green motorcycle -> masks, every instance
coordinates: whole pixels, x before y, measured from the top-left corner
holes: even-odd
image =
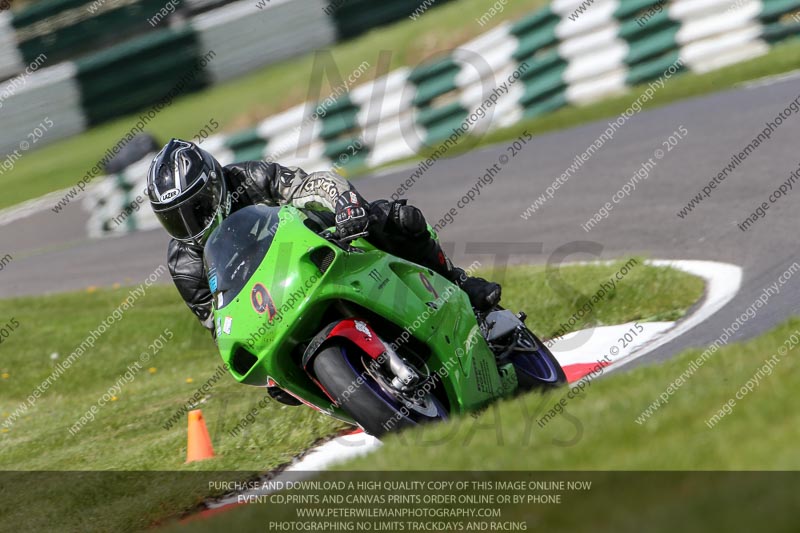
[[[220,353],[236,381],[254,386],[278,387],[304,404],[377,435],[481,408],[501,397],[536,388],[561,386],[566,380],[563,370],[545,345],[524,325],[525,315],[498,308],[476,315],[465,293],[448,280],[429,269],[380,251],[359,235],[348,243],[339,239],[315,213],[288,206],[275,207],[255,205],[234,212],[215,229],[205,247],[206,271],[214,300],[216,337]]]

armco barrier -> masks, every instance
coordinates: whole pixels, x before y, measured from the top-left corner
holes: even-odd
[[[168,26],[173,13],[195,20],[197,13],[232,2],[226,0],[40,0],[16,12],[13,17],[6,12],[6,20],[0,18],[0,53],[10,57],[5,71],[4,58],[0,54],[0,79],[20,72],[23,65],[44,52],[53,63],[77,59],[84,55]],[[214,9],[198,23],[200,27],[210,25],[224,32],[233,23],[238,27],[225,35],[246,48],[255,50],[258,43],[268,50],[276,51],[274,61],[312,50],[321,38],[326,44],[355,36],[410,15],[423,4],[423,0],[393,0],[389,2],[378,2],[374,0],[320,0],[313,2],[298,0],[249,0],[232,9]],[[265,64],[264,53],[256,53],[255,67]],[[438,0],[430,4],[431,9],[450,0]],[[257,39],[250,33],[251,29],[260,35]],[[239,59],[246,60],[248,54],[242,53]],[[261,15],[268,14],[272,20],[268,21]],[[238,48],[234,41],[230,48]],[[21,62],[10,61],[21,57]],[[214,24],[217,18],[222,24]]]
[[[68,137],[84,131],[87,125],[81,105],[81,94],[77,79],[77,69],[73,63],[64,63],[39,71],[20,82],[21,88],[14,89],[14,79],[0,85],[0,99],[6,93],[14,93],[11,97],[3,101],[0,110],[0,123],[3,127],[0,131],[0,154],[9,154],[14,152],[22,141],[46,118],[52,119],[53,125],[36,144],[46,144],[54,139]]]
[[[197,34],[189,28],[185,27],[177,30],[168,29],[141,37],[119,46],[108,49],[77,62],[77,79],[80,85],[83,111],[89,124],[97,124],[118,116],[124,115],[143,108],[163,98],[177,87],[182,95],[209,85],[207,67],[216,61],[215,51],[198,49]],[[203,68],[201,61],[204,51],[213,53]]]
[[[336,40],[336,31],[330,19],[324,12],[325,0],[271,0],[263,10],[255,9],[253,0],[247,0],[230,4],[197,17],[191,22],[202,50],[214,50],[220,59],[209,66],[213,82],[223,82],[242,75],[268,64],[278,62],[305,52],[333,44]]]
[[[154,28],[147,21],[167,4],[164,0],[75,0],[42,0],[15,14],[13,21],[18,47],[27,63],[41,53],[46,54],[52,64],[65,60],[70,60],[147,32]],[[175,5],[181,6],[182,0],[174,0]]]
[[[229,80],[269,64],[333,44],[340,38],[353,35],[411,13],[427,0],[402,0],[390,3],[356,0],[270,0],[261,4],[251,0],[240,0],[195,16],[186,23],[174,25],[159,22],[154,29],[149,22],[166,4],[165,0],[41,0],[12,17],[8,12],[0,12],[0,80],[22,71],[38,50],[46,59],[46,67],[31,76],[31,85],[43,89],[24,96],[25,86],[5,102],[4,128],[0,133],[0,156],[7,155],[31,129],[46,116],[27,104],[36,97],[53,96],[46,107],[50,112],[65,118],[37,146],[43,145],[81,131],[86,127],[156,104],[177,84],[186,92]],[[184,74],[207,52],[213,52],[216,58],[188,84],[181,83]],[[343,141],[343,131],[332,135],[327,129],[323,138],[333,146],[317,150],[319,157],[338,151]],[[345,32],[339,26],[341,13],[357,7],[359,13]],[[201,0],[176,0],[168,4],[200,9]],[[76,80],[63,80],[62,72],[76,72]],[[41,87],[52,79],[60,84],[51,90]],[[11,82],[0,82],[0,96]],[[123,41],[103,50],[103,44]],[[211,0],[211,4],[225,3],[229,0]],[[254,153],[252,142],[246,152]],[[79,92],[77,101],[74,92],[75,86]],[[73,59],[59,63],[64,57]],[[63,85],[69,89],[62,93]]]
[[[428,4],[417,0],[396,0],[375,2],[375,0],[331,0],[326,2],[325,12],[332,15],[339,39],[351,38],[366,32],[376,27],[384,25],[409,16],[422,5],[433,7],[445,3],[451,0],[437,0]]]
[[[12,15],[7,11],[0,11],[0,80],[9,78],[21,72],[24,68],[24,62],[21,53],[16,45],[16,38],[14,29],[12,23]]]

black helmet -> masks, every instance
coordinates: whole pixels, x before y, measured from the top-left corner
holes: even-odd
[[[148,171],[147,188],[151,205],[156,216],[169,234],[176,240],[196,244],[203,244],[218,221],[226,215],[230,207],[227,201],[227,195],[221,166],[215,158],[191,142],[173,139],[154,158]]]

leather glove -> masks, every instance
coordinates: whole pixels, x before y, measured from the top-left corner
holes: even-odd
[[[335,217],[336,228],[340,238],[346,238],[366,231],[369,223],[368,204],[363,198],[354,191],[347,191],[338,197],[336,202]]]
[[[419,237],[428,231],[426,221],[421,211],[416,206],[407,205],[407,200],[404,199],[391,202],[388,219],[399,231],[402,234],[414,237]]]

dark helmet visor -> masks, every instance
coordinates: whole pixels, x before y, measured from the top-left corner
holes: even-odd
[[[180,203],[164,207],[154,204],[153,209],[156,216],[169,234],[178,241],[202,243],[205,232],[213,225],[220,208],[221,198],[223,194],[221,180],[209,180],[209,182],[190,197]]]

